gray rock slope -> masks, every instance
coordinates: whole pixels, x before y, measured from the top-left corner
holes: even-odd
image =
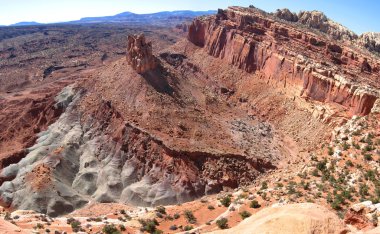
[[[176,152],[168,148],[160,141],[142,130],[127,124],[123,125],[122,133],[117,141],[113,139],[107,125],[111,120],[107,119],[112,113],[106,113],[99,107],[103,121],[96,120],[95,116],[84,119],[79,109],[79,103],[85,91],[74,91],[73,86],[68,86],[56,97],[56,105],[65,108],[65,111],[55,123],[49,126],[47,130],[39,134],[36,144],[28,149],[28,155],[18,163],[4,168],[0,173],[0,179],[6,180],[0,187],[0,200],[3,204],[18,209],[34,210],[54,217],[71,212],[91,201],[102,202],[119,202],[142,206],[149,206],[173,204],[185,202],[206,194],[220,191],[223,186],[235,186],[244,182],[249,183],[255,179],[259,173],[273,166],[263,162],[232,155],[222,155],[218,157],[202,152]],[[221,180],[223,173],[229,174],[229,180],[225,181]],[[241,170],[245,171],[244,175],[238,174]]]

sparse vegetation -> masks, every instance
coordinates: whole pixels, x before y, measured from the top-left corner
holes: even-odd
[[[240,212],[239,215],[240,215],[242,219],[245,219],[251,216],[251,213],[247,211],[243,210],[245,211]]]
[[[103,233],[106,234],[120,234],[121,232],[113,225],[105,225],[102,230]]]
[[[217,226],[221,229],[227,229],[228,227],[228,220],[225,218],[220,218],[222,219],[218,219],[216,222]]]
[[[195,216],[194,216],[192,211],[188,210],[185,210],[184,213],[184,215],[187,221],[191,224],[195,224],[197,220],[196,220]]]
[[[230,196],[226,196],[222,198],[221,201],[220,201],[223,206],[227,207],[231,204],[231,200]]]
[[[261,207],[261,206],[257,200],[252,200],[250,204],[250,207],[256,209]]]
[[[143,232],[145,231],[146,232],[153,234],[161,234],[162,232],[161,230],[157,229],[157,227],[159,224],[156,219],[149,219],[143,220],[145,219],[140,219],[139,221],[142,226],[140,230]]]
[[[194,227],[190,225],[186,225],[184,228],[184,231],[189,231],[193,229],[194,229]]]

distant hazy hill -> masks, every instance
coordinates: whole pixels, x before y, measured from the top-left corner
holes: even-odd
[[[147,14],[137,14],[130,12],[126,12],[118,14],[113,16],[93,17],[87,17],[76,21],[64,22],[58,24],[76,24],[99,23],[126,23],[138,25],[139,24],[162,25],[175,24],[180,23],[184,21],[189,20],[202,15],[207,15],[214,14],[217,12],[212,10],[206,11],[193,11],[186,10],[182,11],[167,11],[155,13]],[[41,23],[35,22],[20,22],[8,26],[25,26],[42,25]]]
[[[171,23],[171,21],[175,21],[192,19],[199,16],[204,15],[215,14],[216,11],[211,10],[209,11],[170,11],[172,12],[167,11],[155,13],[147,14],[137,14],[130,12],[126,12],[118,14],[113,16],[95,17],[91,17],[83,18],[77,21],[73,21],[69,23],[123,23],[146,24],[154,24]]]
[[[42,25],[42,23],[37,23],[39,22],[30,21],[32,22],[21,22],[10,25],[8,26],[27,26],[38,25]]]

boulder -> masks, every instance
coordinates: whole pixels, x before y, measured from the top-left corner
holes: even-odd
[[[298,20],[298,18],[297,14],[291,12],[289,9],[285,8],[283,9],[277,9],[277,11],[273,14],[277,17],[284,20],[292,22],[297,22]]]

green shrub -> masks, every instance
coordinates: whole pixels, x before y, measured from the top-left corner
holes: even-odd
[[[120,224],[119,227],[120,231],[126,231],[126,227],[122,224]]]
[[[227,229],[228,227],[228,220],[226,218],[222,218],[216,221],[217,226],[221,229]]]
[[[194,227],[190,225],[186,225],[184,228],[184,231],[189,231],[193,229]]]
[[[162,214],[166,214],[166,208],[163,206],[158,206],[156,209],[156,211]]]
[[[228,196],[226,196],[221,199],[221,204],[226,207],[228,207],[231,203],[231,198]]]
[[[139,221],[142,226],[140,230],[143,232],[145,231],[152,234],[157,234],[162,233],[162,231],[157,229],[157,227],[156,226],[160,225],[159,224],[156,219],[149,219],[145,220],[141,219]]]
[[[257,200],[252,200],[250,204],[250,208],[252,208],[256,209],[261,207],[261,206]]]
[[[75,220],[70,223],[71,227],[74,232],[78,232],[79,231],[81,227],[81,223],[79,221]]]
[[[260,190],[263,190],[268,189],[268,183],[265,181],[264,181],[261,186]]]
[[[121,233],[113,224],[111,225],[105,225],[102,230],[103,233],[106,234],[119,234]]]
[[[373,159],[371,154],[370,154],[364,154],[364,159],[368,161],[374,160]]]
[[[349,160],[345,162],[345,165],[349,167],[353,167],[353,165],[352,161]]]
[[[243,211],[239,213],[239,214],[243,220],[251,216],[251,213],[247,211]]]
[[[196,219],[192,212],[193,211],[187,210],[185,210],[184,213],[184,215],[187,221],[191,224],[195,224],[197,220]]]
[[[214,210],[216,208],[214,206],[210,205],[208,207],[209,210]]]
[[[328,147],[328,153],[331,157],[334,153],[334,152],[332,148],[333,147]]]

